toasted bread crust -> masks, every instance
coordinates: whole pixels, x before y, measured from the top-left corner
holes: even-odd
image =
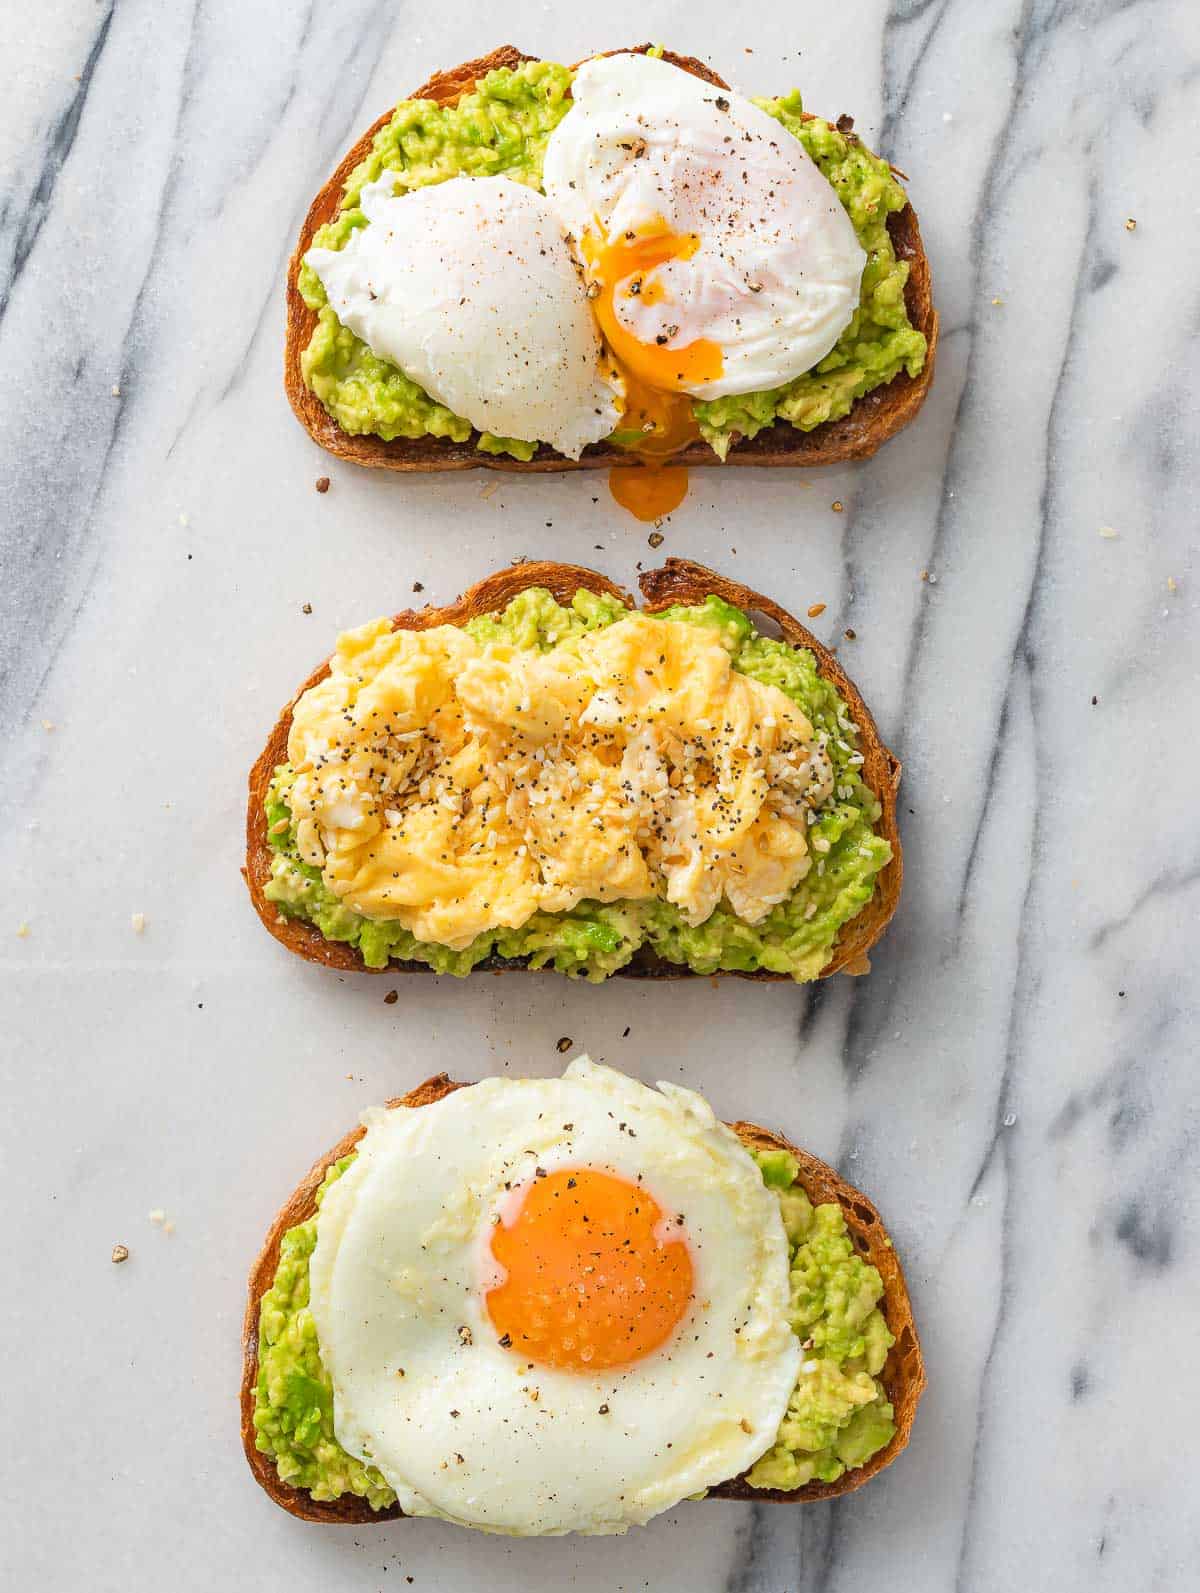
[[[740,1477],[708,1491],[711,1498],[796,1503],[835,1498],[858,1489],[893,1461],[907,1445],[918,1401],[926,1385],[923,1360],[902,1268],[875,1205],[830,1167],[771,1131],[741,1120],[729,1125],[748,1147],[787,1149],[799,1163],[799,1181],[814,1204],[835,1201],[842,1206],[855,1247],[879,1271],[884,1287],[883,1310],[895,1341],[880,1378],[894,1408],[896,1431],[890,1443],[860,1468],[845,1473],[834,1483],[813,1482],[793,1491],[754,1489]],[[366,1131],[361,1126],[350,1132],[312,1167],[276,1217],[250,1273],[243,1329],[243,1371],[240,1395],[241,1431],[244,1452],[256,1481],[279,1506],[301,1519],[323,1523],[358,1524],[396,1519],[404,1515],[397,1505],[377,1511],[357,1495],[321,1502],[281,1481],[273,1459],[256,1449],[253,1417],[258,1376],[259,1314],[262,1297],[272,1285],[278,1265],[281,1242],[287,1230],[311,1218],[316,1210],[316,1194],[330,1165],[351,1151]],[[457,1089],[469,1087],[440,1074],[386,1105],[416,1108],[435,1103]]]
[[[857,974],[870,968],[867,956],[895,912],[901,890],[903,867],[895,807],[902,766],[883,743],[868,707],[838,661],[801,623],[775,602],[692,561],[672,558],[662,568],[639,575],[644,611],[654,613],[675,604],[698,604],[711,593],[778,626],[784,641],[815,654],[819,674],[835,686],[859,728],[864,781],[879,797],[883,812],[876,829],[892,846],[892,858],[878,877],[871,901],[840,932],[831,961],[818,977],[825,978],[841,970]],[[355,947],[327,940],[313,924],[281,915],[263,893],[272,873],[264,802],[275,767],[286,761],[293,706],[302,694],[329,674],[328,659],[309,675],[280,715],[249,776],[244,875],[256,913],[269,932],[289,950],[305,959],[338,970],[376,973],[433,972],[425,963],[393,960],[383,969],[368,969]],[[525,589],[546,587],[560,603],[569,604],[578,589],[615,597],[630,608],[636,606],[633,597],[597,572],[578,566],[545,561],[514,565],[488,576],[450,605],[394,615],[393,628],[420,630],[444,624],[461,626],[474,617],[499,610]],[[735,977],[775,982],[786,981],[790,976],[766,971],[703,975],[643,950],[613,977],[674,979]],[[492,956],[479,964],[473,972],[500,972],[525,969],[525,962]]]
[[[636,457],[608,442],[589,446],[578,460],[570,460],[543,443],[529,462],[479,452],[476,432],[464,443],[430,437],[390,439],[345,433],[303,381],[300,358],[312,337],[317,318],[300,295],[297,275],[317,230],[336,216],[348,177],[369,152],[374,135],[392,118],[391,108],[376,120],[339,164],[310,207],[288,267],[284,381],[290,406],[315,442],[335,456],[368,467],[411,472],[482,468],[521,473],[638,465]],[[724,464],[816,467],[867,458],[915,417],[933,379],[939,320],[933,306],[929,266],[915,213],[910,205],[887,220],[897,257],[910,263],[905,296],[910,321],[926,336],[928,346],[925,367],[916,379],[903,373],[858,401],[847,415],[803,433],[782,420],[733,446]],[[409,97],[452,105],[490,71],[536,59],[505,45],[482,57],[436,75]],[[706,442],[696,441],[673,460],[689,466],[716,466],[723,463]],[[729,86],[699,60],[664,52],[665,60],[721,88]],[[649,46],[642,45],[606,54],[643,53]]]

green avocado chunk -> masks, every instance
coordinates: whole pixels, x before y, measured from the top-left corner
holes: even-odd
[[[254,1423],[257,1449],[273,1458],[283,1483],[308,1491],[316,1501],[335,1500],[347,1493],[365,1498],[373,1509],[383,1509],[395,1501],[395,1494],[376,1470],[349,1455],[334,1437],[332,1384],[322,1363],[309,1301],[309,1262],[317,1240],[317,1216],[284,1232],[275,1278],[260,1303],[259,1346],[259,1376],[255,1394]],[[318,1210],[325,1190],[354,1160],[353,1153],[332,1164],[316,1196]]]
[[[858,734],[836,689],[818,674],[813,654],[757,634],[747,615],[714,595],[700,605],[665,610],[666,619],[714,627],[737,670],[779,689],[795,701],[823,739],[836,773],[833,790],[808,832],[816,864],[786,899],[753,926],[739,918],[724,898],[702,925],[690,925],[674,905],[658,898],[607,903],[584,901],[565,913],[537,912],[518,928],[487,930],[462,951],[420,941],[396,921],[368,919],[344,904],[325,883],[319,870],[300,859],[288,796],[294,773],[286,763],[275,770],[266,801],[267,834],[272,852],[271,877],[263,892],[283,915],[312,923],[326,939],[355,946],[368,968],[384,968],[391,959],[423,963],[436,972],[461,977],[492,954],[599,983],[629,963],[641,946],[698,974],[765,969],[804,982],[817,978],[831,959],[839,931],[867,905],[892,854],[890,844],[873,830],[882,812],[877,797],[862,780]],[[503,612],[470,620],[465,628],[478,642],[505,641],[517,647],[544,650],[620,619],[628,612],[614,599],[579,590],[569,607],[559,605],[547,590],[534,588],[519,594]]]
[[[746,1475],[753,1487],[792,1490],[816,1478],[827,1483],[862,1465],[889,1442],[895,1430],[892,1407],[878,1378],[894,1339],[878,1306],[884,1292],[879,1274],[854,1251],[840,1206],[832,1203],[814,1208],[796,1180],[797,1164],[788,1152],[766,1151],[754,1153],[766,1183],[779,1198],[789,1245],[791,1285],[790,1326],[805,1343],[806,1358],[775,1443]],[[349,1455],[334,1437],[332,1385],[321,1359],[309,1301],[309,1260],[316,1244],[318,1215],[284,1233],[276,1276],[260,1308],[259,1367],[254,1419],[257,1448],[274,1459],[282,1480],[324,1501],[354,1493],[378,1511],[395,1502],[395,1495],[378,1471]],[[316,1199],[354,1160],[353,1152],[331,1166]]]
[[[701,434],[723,459],[735,439],[752,436],[781,418],[804,432],[847,413],[855,401],[905,371],[914,378],[924,366],[927,339],[909,320],[905,302],[909,265],[896,259],[886,218],[904,208],[908,198],[887,162],[825,120],[804,117],[800,95],[795,92],[781,98],[754,101],[803,145],[847,211],[868,261],[863,273],[859,308],[829,354],[814,369],[781,388],[693,404]],[[367,221],[358,203],[363,187],[389,171],[404,192],[459,176],[504,176],[540,189],[546,141],[570,108],[571,69],[548,61],[492,70],[454,106],[419,100],[402,101],[374,138],[370,152],[349,176],[337,215],[314,234],[313,246],[337,250]],[[301,266],[297,287],[318,321],[300,362],[304,381],[344,432],[391,439],[429,436],[463,442],[472,437],[471,423],[451,412],[339,322],[313,269]],[[475,442],[480,451],[529,460],[538,440],[505,438],[483,433]]]
[[[884,1290],[880,1274],[854,1248],[841,1206],[833,1202],[814,1207],[796,1180],[797,1164],[788,1151],[771,1150],[754,1153],[767,1184],[778,1197],[789,1244],[791,1291],[789,1321],[805,1347],[805,1358],[775,1445],[751,1468],[746,1480],[756,1488],[794,1490],[813,1480],[835,1482],[846,1470],[861,1466],[889,1442],[895,1431],[893,1408],[878,1378],[894,1340],[879,1305]]]

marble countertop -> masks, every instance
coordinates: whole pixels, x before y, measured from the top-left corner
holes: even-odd
[[[49,0],[11,15],[0,150],[0,837],[6,1216],[0,1241],[6,1358],[0,1581],[46,1593],[114,1589],[656,1589],[656,1593],[1177,1589],[1194,1585],[1198,1266],[1196,750],[1196,205],[1179,194],[1199,154],[1200,13],[1185,0],[937,0],[806,8],[614,0],[594,12],[511,0],[498,36],[471,5]],[[280,384],[283,267],[308,199],[364,125],[426,75],[505,39],[560,60],[647,37],[702,56],[751,93],[799,85],[815,110],[856,113],[860,132],[911,175],[944,322],[938,381],[918,423],[865,466],[830,471],[698,474],[660,549],[718,566],[802,611],[813,602],[902,759],[906,893],[870,976],[804,989],[725,984],[581,987],[553,977],[402,982],[340,979],[291,959],[258,927],[238,875],[245,772],[278,708],[343,626],[409,603],[417,580],[435,603],[523,553],[590,562],[623,582],[660,557],[592,476],[536,479],[377,477],[322,457],[287,411]],[[502,1542],[425,1521],[334,1531],[292,1521],[253,1486],[239,1451],[236,1399],[245,1272],[270,1218],[309,1162],[371,1104],[433,1073],[556,1072],[560,1035],[641,1077],[688,1081],[725,1115],[758,1118],[835,1161],[883,1207],[908,1267],[931,1375],[908,1455],[862,1493],[830,1506],[688,1505],[623,1539]]]

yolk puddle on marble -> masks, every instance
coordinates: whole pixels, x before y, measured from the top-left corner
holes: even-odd
[[[592,233],[583,238],[582,250],[589,276],[591,300],[600,328],[626,390],[620,444],[642,461],[641,467],[613,467],[608,481],[614,499],[641,521],[657,520],[677,507],[687,494],[687,468],[666,463],[700,436],[685,386],[716,379],[724,368],[720,346],[700,338],[680,347],[641,341],[618,320],[615,299],[640,297],[647,303],[663,303],[667,293],[653,272],[668,260],[690,258],[699,246],[698,236],[675,234],[661,220],[653,228],[602,242]]]
[[[686,496],[688,489],[688,473],[685,466],[655,465],[612,466],[609,473],[609,489],[615,501],[640,521],[648,523],[659,520],[676,509]]]

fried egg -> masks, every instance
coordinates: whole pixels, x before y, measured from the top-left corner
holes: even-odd
[[[596,318],[628,382],[633,405],[644,402],[647,424],[662,434],[665,453],[691,414],[645,400],[645,394],[682,393],[703,400],[775,388],[811,369],[829,352],[856,311],[866,257],[834,190],[797,140],[751,102],[651,56],[625,54],[588,60],[574,74],[572,108],[547,141],[544,192],[571,235],[592,287]]]
[[[355,1162],[325,1194],[311,1266],[311,1308],[323,1361],[334,1387],[334,1431],[343,1448],[380,1469],[405,1512],[518,1535],[620,1532],[748,1468],[774,1441],[797,1376],[801,1349],[788,1324],[788,1250],[780,1212],[748,1152],[698,1095],[664,1083],[656,1091],[581,1057],[553,1080],[488,1079],[428,1107],[370,1112]]]
[[[572,459],[613,430],[621,410],[615,383],[603,374],[598,329],[556,214],[539,192],[505,177],[457,178],[396,195],[393,173],[363,188],[360,205],[367,219],[340,250],[312,247],[304,258],[320,279],[337,317],[380,358],[391,362],[440,403],[479,429],[502,437],[547,442]]]

